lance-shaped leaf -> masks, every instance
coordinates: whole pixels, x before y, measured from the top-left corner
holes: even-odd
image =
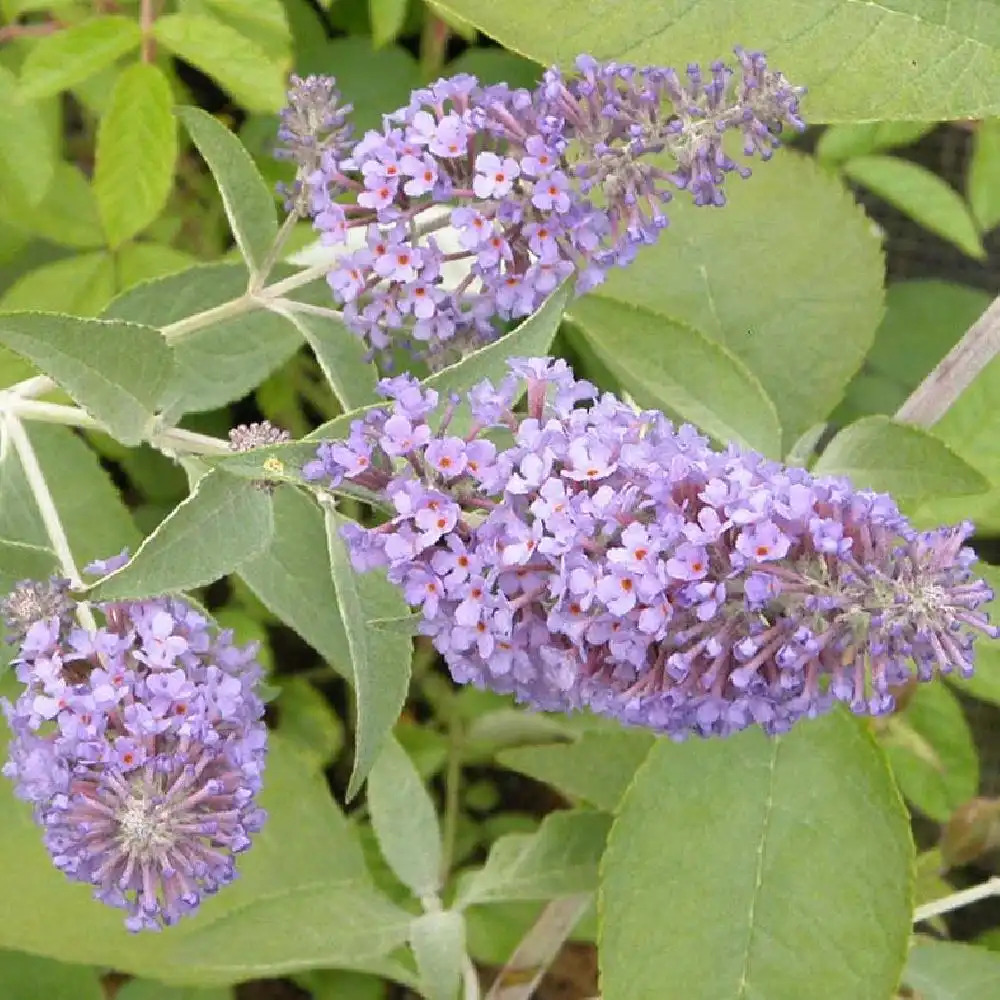
[[[173,361],[170,350],[159,332],[151,327],[118,321],[112,322],[56,314],[18,313],[0,316],[0,344],[28,359],[60,385],[76,402],[107,427],[111,434],[125,444],[137,444],[143,440],[163,394],[173,375]]]
[[[194,588],[214,581],[230,572],[267,545],[273,528],[270,496],[250,481],[229,475],[220,469],[214,469],[200,479],[191,495],[172,512],[141,545],[128,564],[98,582],[91,592],[93,600],[134,599]]]

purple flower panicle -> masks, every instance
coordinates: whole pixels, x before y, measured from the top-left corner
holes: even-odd
[[[384,567],[415,610],[456,681],[509,693],[542,710],[586,709],[679,737],[725,735],[756,723],[775,734],[842,701],[858,714],[883,714],[893,709],[891,689],[913,677],[971,673],[973,635],[997,635],[980,608],[993,596],[985,583],[972,577],[973,551],[964,546],[971,524],[917,533],[887,495],[856,489],[845,479],[810,475],[732,446],[717,451],[689,425],[674,427],[659,411],[638,411],[576,379],[563,360],[511,359],[511,373],[498,387],[486,381],[468,393],[475,429],[464,437],[449,435],[447,413],[435,432],[426,421],[439,399],[407,376],[382,381],[393,406],[356,421],[348,441],[324,443],[304,471],[308,479],[334,485],[346,480],[384,496],[395,516],[372,530],[353,525],[344,533],[358,571]],[[515,415],[511,406],[526,388],[527,414]],[[494,443],[498,428],[514,439],[508,447]]]
[[[92,885],[96,899],[127,911],[126,926],[134,931],[171,925],[197,909],[201,900],[236,878],[235,857],[250,846],[252,834],[260,830],[266,815],[256,806],[266,749],[263,705],[254,688],[261,674],[253,646],[235,647],[230,631],[216,631],[207,619],[181,600],[165,599],[100,605],[106,622],[94,633],[72,626],[65,614],[38,618],[26,630],[15,665],[24,689],[15,703],[2,702],[13,736],[3,773],[15,781],[18,796],[32,803],[54,865],[72,879]],[[113,561],[101,565],[101,573],[117,567]]]
[[[596,286],[610,267],[627,264],[642,245],[654,242],[668,221],[664,209],[675,189],[689,190],[697,205],[723,205],[726,173],[750,173],[725,153],[722,140],[729,130],[743,135],[745,155],[769,158],[783,126],[804,127],[798,113],[799,89],[768,68],[762,54],[737,49],[738,71],[714,62],[708,74],[690,65],[685,82],[672,69],[602,63],[582,55],[570,77],[551,68],[535,91],[483,85],[465,73],[413,92],[409,105],[385,117],[382,131],[369,131],[355,144],[335,140],[318,145],[296,140],[289,145],[311,194],[311,213],[325,243],[342,245],[351,229],[364,228],[365,245],[339,256],[328,280],[350,326],[375,351],[387,350],[404,330],[411,349],[421,356],[492,340],[502,331],[498,323],[529,315],[562,280],[574,275],[578,293]],[[321,112],[302,113],[303,84],[293,89],[288,119],[323,119]],[[333,81],[327,81],[330,116],[341,126]],[[445,249],[439,231],[449,224],[458,243]],[[423,213],[437,205],[449,208],[431,223]],[[310,98],[323,88],[314,80],[307,88]]]

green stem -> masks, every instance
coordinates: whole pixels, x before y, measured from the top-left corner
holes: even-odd
[[[68,539],[43,471],[23,425],[12,413],[6,411],[3,415],[3,430],[18,455],[26,480],[33,496],[45,529],[57,558],[62,572],[74,589],[82,589],[85,585],[76,565]],[[96,623],[88,604],[81,602],[77,606],[77,616],[81,626],[89,631],[96,631]]]
[[[292,210],[284,220],[267,255],[264,260],[256,277],[252,277],[247,291],[252,295],[262,292],[266,281],[277,262],[286,243],[300,217],[297,211]]]

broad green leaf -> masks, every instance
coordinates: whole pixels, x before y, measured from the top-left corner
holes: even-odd
[[[374,364],[365,358],[366,351],[362,342],[343,322],[334,318],[291,309],[282,308],[273,310],[283,316],[293,325],[312,350],[332,390],[345,411],[351,411],[378,401],[376,383],[378,374]]]
[[[410,932],[410,945],[415,958],[421,981],[421,994],[429,1000],[455,1000],[461,979],[463,961],[466,957],[465,944],[465,922],[462,914],[451,910],[426,912],[414,920]]]
[[[42,580],[58,572],[57,560],[51,548],[26,543],[0,539],[0,594],[7,595],[20,580]]]
[[[1000,118],[991,118],[977,123],[972,156],[968,166],[966,186],[966,194],[971,211],[982,231],[987,232],[1000,224]]]
[[[100,581],[89,593],[93,600],[132,599],[191,589],[213,582],[236,568],[267,545],[273,527],[270,497],[251,482],[228,475],[216,468],[199,480],[194,490],[157,528],[141,545],[128,564]]]
[[[238,859],[239,879],[219,893],[203,900],[198,912],[164,934],[131,935],[124,929],[122,912],[92,900],[88,886],[70,882],[52,866],[27,804],[15,799],[9,781],[0,782],[0,846],[5,862],[0,872],[0,901],[31,900],[31,906],[0,906],[0,946],[102,966],[179,985],[209,986],[284,974],[311,967],[362,968],[406,942],[412,915],[397,908],[372,888],[356,836],[331,798],[324,778],[278,736],[272,733],[260,804],[268,811],[268,821],[248,852]]]
[[[604,851],[611,823],[610,817],[602,812],[566,810],[550,813],[534,834],[507,834],[493,843],[485,866],[463,882],[456,904],[460,907],[502,901],[547,899],[590,892],[596,889],[598,880],[598,865]]]
[[[70,256],[36,268],[23,275],[7,289],[0,302],[0,310],[7,312],[30,310],[57,310],[79,317],[97,316],[115,295],[115,269],[113,256],[103,251]]]
[[[888,719],[882,742],[900,789],[906,798],[924,814],[939,822],[945,822],[958,807],[976,795],[979,787],[979,765],[973,737],[959,702],[944,684],[920,684],[904,711]]]
[[[895,157],[872,155],[853,158],[844,163],[842,169],[850,179],[873,192],[929,230],[952,243],[969,256],[980,260],[986,256],[975,221],[962,197],[942,179],[918,164]]]
[[[939,280],[911,280],[890,284],[886,291],[886,312],[876,334],[874,343],[861,369],[848,387],[843,402],[834,415],[835,422],[846,422],[873,413],[892,414],[988,306],[992,296],[978,289]],[[953,446],[968,462],[970,458],[955,442]],[[935,435],[943,437],[940,421],[935,426]]]
[[[297,632],[342,674],[349,675],[349,650],[347,639],[337,606],[337,597],[331,576],[323,515],[315,502],[296,489],[277,489],[272,498],[274,527],[273,534],[263,550],[241,563],[238,574],[268,609]]]
[[[394,40],[402,29],[405,21],[408,4],[408,0],[368,0],[369,10],[372,28],[372,44],[378,48]]]
[[[690,1000],[801,1000],[805,983],[811,1000],[887,1000],[899,979],[909,934],[913,878],[910,824],[883,758],[861,724],[839,710],[821,719],[801,722],[787,735],[770,738],[755,728],[722,740],[658,741],[623,800],[602,865],[600,950],[604,1000],[655,1000],[674,995]]]
[[[441,832],[434,804],[408,754],[393,737],[387,737],[368,774],[367,799],[372,825],[382,854],[396,876],[419,899],[431,896],[440,888],[442,872]]]
[[[392,45],[374,51],[370,38],[356,36],[323,41],[321,45],[311,46],[300,57],[296,67],[299,73],[335,74],[338,88],[345,102],[355,107],[352,119],[358,132],[381,127],[382,115],[407,104],[412,90],[421,85],[422,79],[417,61],[403,47]]]
[[[814,468],[814,473],[849,477],[856,486],[892,493],[904,497],[917,497],[938,495],[951,496],[980,493],[988,489],[989,483],[978,471],[964,461],[939,438],[920,428],[896,422],[884,415],[863,418],[839,432],[822,453]]]
[[[185,107],[178,109],[177,113],[209,167],[218,186],[236,243],[250,270],[255,273],[265,261],[277,235],[274,197],[263,181],[253,161],[240,141],[224,125],[199,108]]]
[[[867,155],[881,150],[910,145],[934,129],[937,122],[883,122],[835,125],[827,128],[820,137],[815,150],[817,157],[824,161],[837,164],[855,157]]]
[[[1000,992],[1000,954],[985,948],[956,942],[937,941],[920,936],[911,948],[903,974],[903,983],[911,989],[919,1000],[993,1000]]]
[[[174,418],[185,412],[215,409],[247,394],[289,358],[301,343],[294,329],[283,319],[261,309],[245,312],[235,312],[184,336],[174,344],[176,374],[162,406]],[[104,313],[105,318],[122,319],[151,324],[162,328],[243,297],[249,275],[242,264],[210,264],[138,286],[115,299]]]
[[[767,2],[733,4],[725,0],[632,0],[552,0],[543,7],[531,0],[434,0],[434,6],[461,17],[509,48],[545,64],[556,62],[568,68],[579,53],[641,65],[677,66],[726,57],[736,40],[767,53],[769,65],[781,70],[793,83],[809,86],[803,109],[809,122],[930,120],[982,117],[1000,111],[1000,98],[990,83],[1000,72],[1000,8],[977,0],[953,0],[945,4],[915,0],[884,0],[880,3],[862,3],[855,0],[811,0],[807,3]]]
[[[656,743],[652,734],[636,729],[586,731],[575,743],[508,749],[497,755],[498,762],[503,766],[550,785],[565,795],[583,800],[604,811],[614,812],[640,766]]]
[[[4,188],[14,188],[12,194],[30,205],[39,203],[47,193],[53,180],[56,163],[53,144],[38,107],[33,103],[21,100],[17,92],[17,79],[8,69],[0,66],[0,181]]]
[[[169,986],[162,983],[144,979],[133,979],[120,988],[115,995],[114,1000],[233,1000],[233,991],[227,987],[217,987],[202,989],[195,987],[185,987]]]
[[[127,243],[116,251],[115,258],[119,291],[124,291],[140,283],[184,271],[198,264],[197,258],[167,245],[151,243]]]
[[[777,409],[786,451],[809,428],[826,418],[869,349],[882,312],[883,267],[880,247],[871,225],[838,180],[804,157],[782,150],[768,163],[757,166],[751,179],[728,186],[729,204],[721,211],[695,207],[683,194],[671,203],[671,225],[655,246],[644,248],[627,268],[613,270],[594,296],[622,302],[696,329],[737,356],[758,381]]]
[[[70,1000],[103,1000],[104,994],[97,970],[81,965],[71,965],[14,951],[0,951],[0,980],[3,984],[4,1000]]]
[[[213,18],[200,15],[177,13],[158,18],[154,27],[155,38],[168,50],[215,80],[239,103],[250,111],[276,111],[285,103],[284,71],[280,63],[270,60],[261,48],[233,28]]]
[[[290,58],[291,34],[283,0],[204,0],[213,16],[234,28],[261,48],[271,60],[284,62]]]
[[[54,178],[41,202],[33,206],[23,199],[15,197],[9,188],[0,191],[0,217],[17,229],[61,246],[88,249],[103,246],[104,240],[95,198],[89,182],[77,165],[59,161],[55,167]]]
[[[32,423],[25,427],[47,482],[77,565],[81,568],[94,559],[105,558],[137,543],[139,537],[126,507],[95,452],[88,448],[84,440],[69,429],[41,423]],[[45,549],[51,544],[14,448],[8,448],[0,459],[0,538],[26,543]]]
[[[172,373],[171,352],[158,331],[150,327],[122,322],[85,319],[58,314],[16,313],[0,316],[0,343],[31,361],[54,380],[82,407],[106,426],[112,435],[125,444],[137,444],[144,438]]]
[[[36,40],[21,66],[20,91],[22,99],[31,100],[54,95],[86,80],[123,56],[139,47],[141,40],[141,33],[136,18],[116,15],[102,15]]]
[[[169,81],[157,66],[140,62],[123,71],[116,80],[107,112],[102,118],[98,130],[94,190],[108,243],[116,248],[152,223],[163,209],[172,188],[177,149],[176,125],[172,113],[173,100]]]
[[[401,594],[381,573],[372,572],[359,574],[353,568],[340,530],[346,519],[333,512],[326,512],[326,526],[331,572],[341,618],[345,629],[350,655],[349,669],[357,705],[354,763],[347,791],[348,800],[356,795],[372,767],[403,707],[409,685],[411,664],[411,639],[405,635],[370,629],[367,625],[368,619],[401,617],[407,610]]]
[[[664,409],[699,426],[703,431],[724,442],[735,441],[777,459],[782,454],[782,436],[776,410],[758,381],[735,355],[697,330],[640,307],[591,295],[572,305],[568,318],[576,324],[593,350],[641,407]]]
[[[317,769],[322,770],[332,763],[342,747],[344,740],[344,727],[329,700],[304,678],[294,676],[288,679],[282,679],[281,692],[275,704],[279,715],[279,727],[285,739],[294,745],[304,757],[313,760]]]

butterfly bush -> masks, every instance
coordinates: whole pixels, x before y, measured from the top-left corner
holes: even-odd
[[[219,631],[186,602],[171,598],[99,605],[105,622],[94,632],[73,626],[66,581],[20,584],[2,606],[11,636],[21,646],[14,662],[23,689],[15,703],[2,702],[13,736],[3,774],[15,781],[18,796],[32,803],[46,847],[56,867],[71,879],[93,885],[96,899],[127,911],[126,926],[133,931],[171,925],[197,909],[201,900],[236,878],[235,856],[248,848],[266,816],[256,804],[267,747],[262,702],[254,689],[261,675],[254,646],[234,647],[231,631]],[[122,556],[87,567],[91,572],[108,572],[125,562]]]
[[[791,86],[780,73],[769,70],[763,55],[736,48],[737,71],[717,61],[706,72],[691,64],[683,78],[672,69],[599,62],[581,55],[571,76],[550,68],[534,91],[480,83],[465,73],[413,92],[409,105],[385,116],[383,128],[350,141],[347,114],[331,77],[295,78],[280,130],[281,155],[296,161],[299,177],[289,203],[308,209],[325,244],[343,246],[351,229],[364,229],[364,245],[338,255],[327,279],[349,325],[374,353],[399,344],[432,361],[450,348],[482,344],[499,336],[504,322],[530,315],[559,283],[573,275],[579,294],[599,285],[609,267],[627,265],[642,245],[653,243],[668,222],[665,208],[676,189],[689,191],[696,205],[723,206],[726,174],[750,174],[723,149],[727,132],[740,134],[745,156],[769,159],[784,125],[805,128],[797,110],[802,88]],[[459,249],[446,253],[435,234],[448,224],[458,236]],[[468,268],[457,284],[446,283],[444,269],[459,260]],[[426,225],[427,210],[444,204],[451,211]]]
[[[303,474],[333,489],[346,480],[384,499],[393,516],[375,529],[349,525],[342,530],[358,572],[384,568],[420,617],[420,631],[431,638],[457,682],[501,691],[544,711],[586,709],[677,737],[726,735],[757,723],[773,735],[842,701],[858,714],[880,715],[893,710],[893,686],[942,674],[971,675],[973,635],[998,633],[979,609],[993,594],[969,572],[975,556],[964,544],[971,524],[918,533],[886,495],[854,488],[845,478],[815,476],[733,445],[718,451],[689,425],[675,426],[657,411],[638,411],[575,377],[563,360],[528,358],[509,361],[510,374],[497,386],[486,380],[467,394],[474,424],[467,435],[448,433],[457,406],[405,376],[382,380],[379,388],[393,403],[354,422],[347,441],[323,443]],[[526,391],[527,413],[515,414],[513,404]]]

